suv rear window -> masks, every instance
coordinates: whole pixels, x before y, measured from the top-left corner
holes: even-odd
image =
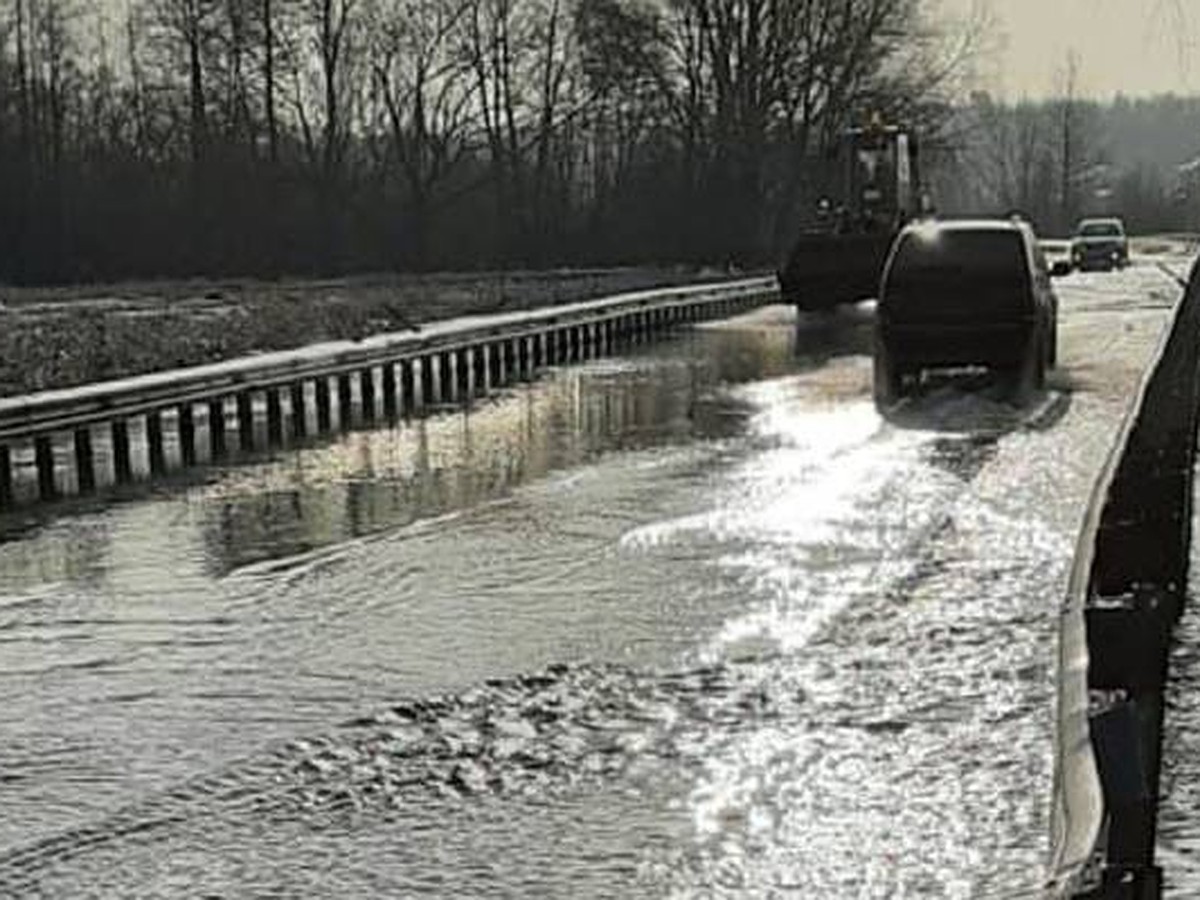
[[[956,322],[1006,321],[1026,314],[1032,301],[1029,264],[1027,260],[1023,233],[1014,229],[973,229],[937,229],[927,234],[920,230],[906,232],[899,243],[882,285],[881,312],[894,321],[923,321]]]
[[[907,233],[898,248],[892,264],[891,275],[893,279],[905,280],[909,277],[933,273],[1001,280],[1011,283],[1024,281],[1026,276],[1026,264],[1021,233],[1009,230],[944,230],[934,232],[928,236],[914,232]]]
[[[1078,233],[1080,237],[1119,237],[1123,234],[1120,224],[1113,222],[1086,222],[1080,225]]]

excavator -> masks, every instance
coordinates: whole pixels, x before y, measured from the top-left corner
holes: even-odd
[[[921,187],[917,140],[910,130],[900,125],[886,125],[876,116],[867,126],[847,128],[835,152],[841,172],[839,197],[822,197],[817,206],[815,221],[809,222],[789,251],[788,257],[777,273],[783,299],[796,305],[800,312],[820,311],[875,296],[887,252],[896,234],[912,218],[930,213],[931,205]]]

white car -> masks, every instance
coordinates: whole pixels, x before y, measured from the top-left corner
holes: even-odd
[[[1080,270],[1097,269],[1110,270],[1127,266],[1129,258],[1128,241],[1122,220],[1116,217],[1086,218],[1080,222],[1072,241],[1072,264]]]

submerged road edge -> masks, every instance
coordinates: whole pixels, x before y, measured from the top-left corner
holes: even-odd
[[[1155,862],[1164,698],[1172,629],[1182,613],[1187,590],[1200,366],[1200,264],[1194,263],[1184,292],[1164,330],[1091,494],[1078,541],[1060,624],[1055,761],[1047,896],[1058,898],[1159,898],[1162,892],[1162,871]]]

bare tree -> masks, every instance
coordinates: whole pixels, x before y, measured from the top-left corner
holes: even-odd
[[[1073,50],[1068,52],[1063,74],[1062,106],[1061,117],[1060,179],[1060,213],[1061,221],[1064,225],[1070,221],[1074,214],[1073,177],[1076,162],[1073,143],[1076,112],[1076,92],[1078,73],[1078,54]]]
[[[326,267],[339,267],[341,263],[341,220],[345,211],[338,196],[346,186],[347,173],[345,169],[351,138],[351,126],[356,89],[352,65],[358,0],[305,0],[301,11],[297,50],[291,57],[291,72],[293,112],[298,123],[306,165],[315,191],[321,235],[317,249],[323,256]]]
[[[459,33],[470,10],[466,0],[392,0],[381,8],[373,43],[373,84],[381,103],[391,153],[399,168],[411,207],[413,258],[419,267],[428,264],[429,237],[435,226],[437,188],[453,172],[471,149],[470,114],[475,90],[468,64],[458,52]]]

